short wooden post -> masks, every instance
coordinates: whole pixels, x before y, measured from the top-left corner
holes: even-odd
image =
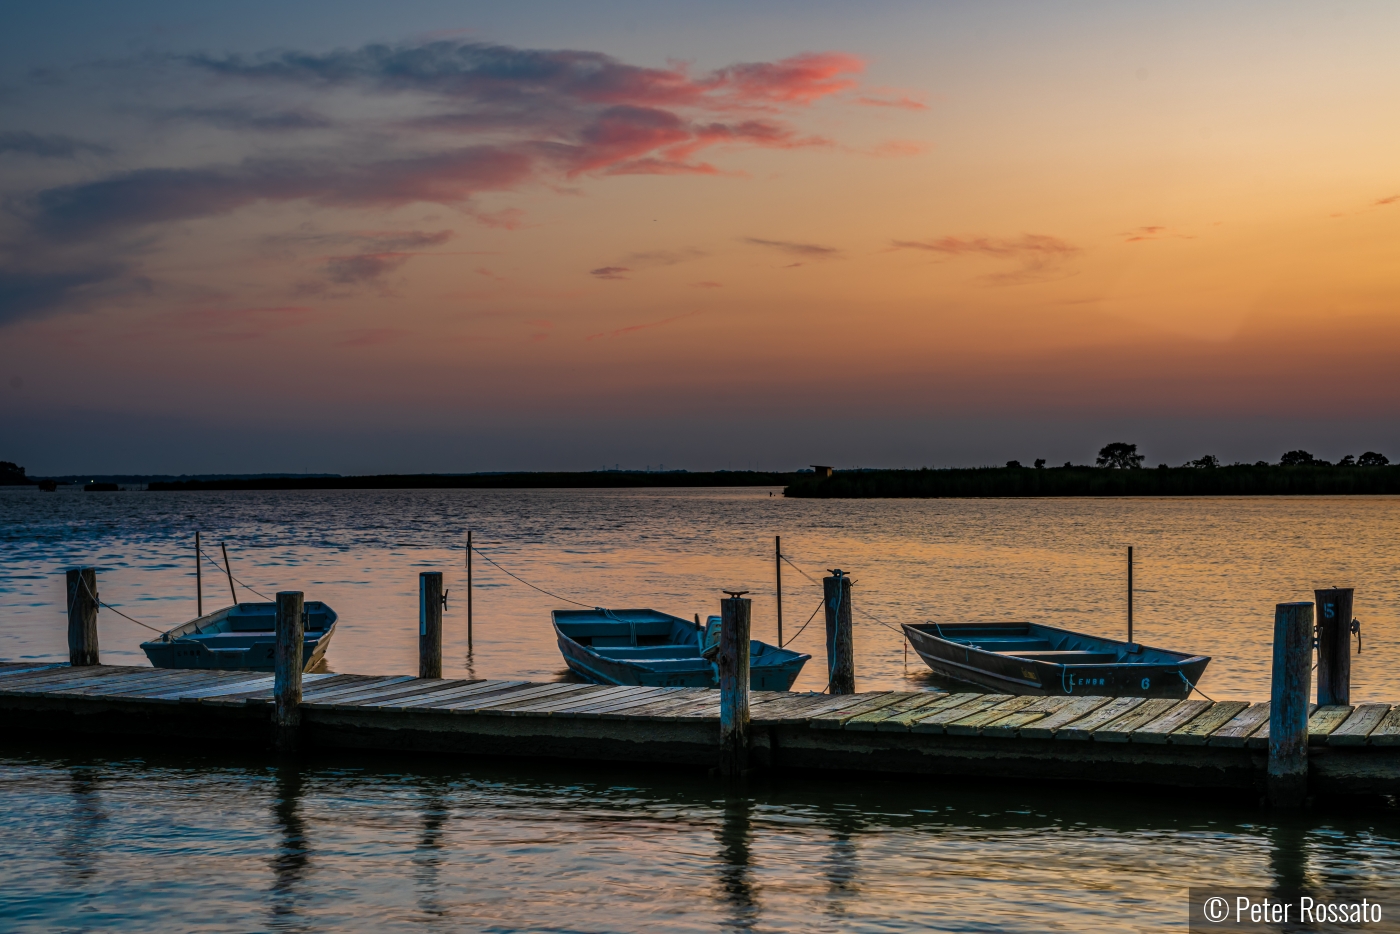
[[[742,598],[745,592],[728,592],[729,598],[721,601],[721,628],[718,657],[720,700],[720,773],[724,778],[739,777],[748,767],[750,723],[750,656],[751,600]]]
[[[1354,588],[1332,588],[1315,590],[1317,613],[1317,702],[1319,706],[1350,704],[1350,640],[1354,598]]]
[[[420,572],[419,678],[441,679],[442,675],[442,642],[443,576],[441,572]]]
[[[832,576],[823,579],[826,623],[826,639],[829,675],[829,693],[833,695],[855,694],[855,676],[851,600],[851,580],[841,569],[831,571]]]
[[[1274,628],[1273,657],[1267,774],[1267,798],[1272,805],[1280,807],[1299,807],[1306,799],[1308,788],[1308,745],[1307,726],[1312,650],[1313,604],[1305,602],[1277,604]]]
[[[274,745],[280,751],[291,751],[296,748],[300,714],[299,707],[302,697],[304,622],[304,596],[302,592],[279,592],[276,596],[274,679]]]
[[[71,666],[94,666],[100,664],[97,623],[98,604],[95,568],[69,569],[66,574],[68,618],[68,640]]]

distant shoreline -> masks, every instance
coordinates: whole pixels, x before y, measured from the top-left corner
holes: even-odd
[[[692,472],[595,471],[591,472],[531,472],[472,474],[436,474],[227,478],[178,481],[152,481],[146,487],[152,491],[291,490],[366,489],[492,489],[573,488],[584,489],[722,487],[785,487],[795,482],[801,474],[745,471]]]
[[[1155,497],[1192,496],[1372,495],[1400,494],[1400,466],[1369,467],[1240,465],[1209,468],[1188,467],[1145,469],[1112,469],[1081,466],[1050,468],[1005,467],[836,472],[829,478],[806,473],[786,487],[785,496],[799,498],[977,498],[1134,496]]]

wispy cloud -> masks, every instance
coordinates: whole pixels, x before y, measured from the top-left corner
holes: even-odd
[[[1400,201],[1400,194],[1394,195],[1379,199],[1374,202],[1372,206],[1385,206]]]
[[[619,266],[606,266],[591,270],[589,274],[599,279],[612,280],[621,280],[629,278],[623,274],[631,271],[629,267]]]
[[[952,257],[981,256],[1018,263],[1018,268],[1009,272],[992,273],[982,277],[984,281],[996,284],[1010,285],[1040,281],[1060,275],[1064,264],[1081,252],[1080,248],[1058,237],[1035,234],[1025,234],[1016,238],[977,236],[966,237],[946,236],[926,241],[891,241],[894,250],[918,250]]]
[[[691,283],[691,288],[708,289],[722,288],[722,283],[714,281],[702,281],[700,282]]]
[[[615,338],[640,331],[655,328],[679,321],[702,313],[702,310],[696,310],[657,321],[629,326],[610,331],[601,332],[587,336],[583,339],[588,342],[604,338]]]
[[[339,284],[348,285],[364,284],[376,281],[400,268],[413,255],[408,253],[377,253],[335,257],[329,258],[326,263],[326,274],[329,281]]]
[[[814,244],[790,241],[768,239],[753,237],[744,237],[742,241],[750,244],[779,250],[783,252],[815,259],[827,259],[839,255],[841,251],[837,248]]]
[[[223,106],[219,107],[189,107],[177,108],[164,112],[161,116],[166,121],[184,121],[201,122],[224,129],[240,131],[253,131],[281,133],[331,128],[336,124],[328,118],[308,111],[278,110],[261,110],[253,106]]]
[[[1121,234],[1125,242],[1137,242],[1167,239],[1195,239],[1194,235],[1188,235],[1173,231],[1165,226],[1144,226]]]
[[[111,148],[75,139],[64,135],[52,134],[41,135],[24,131],[0,131],[0,154],[13,153],[46,158],[71,158],[83,153],[105,155],[111,152]]]

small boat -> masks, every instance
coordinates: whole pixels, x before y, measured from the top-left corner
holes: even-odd
[[[213,669],[271,671],[274,667],[276,603],[256,602],[237,604],[198,618],[162,634],[161,638],[140,644],[153,666],[158,668]],[[313,601],[304,603],[306,616],[303,647],[304,670],[310,670],[322,660],[335,629],[337,614],[324,603]]]
[[[1186,698],[1202,675],[1211,658],[1103,638],[1027,622],[946,623],[903,624],[905,636],[930,669],[951,681],[1001,693],[1020,695],[1093,695]]]
[[[551,614],[562,657],[573,672],[588,681],[601,684],[660,687],[718,687],[718,668],[712,658],[717,650],[721,623],[719,615],[709,617],[706,625],[649,609],[558,610]],[[750,641],[750,683],[753,690],[788,691],[810,656],[755,640]]]

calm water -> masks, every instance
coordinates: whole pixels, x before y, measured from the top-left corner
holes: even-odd
[[[1280,818],[1241,801],[960,782],[782,779],[727,798],[715,784],[683,773],[452,762],[410,757],[319,758],[292,764],[194,753],[160,758],[114,750],[78,757],[0,745],[0,928],[22,931],[478,930],[485,931],[1130,931],[1184,930],[1188,884],[1314,885],[1400,892],[1400,816],[1390,804]],[[1138,547],[1138,635],[1144,641],[1214,656],[1202,688],[1217,698],[1266,696],[1272,606],[1325,585],[1356,586],[1366,654],[1354,659],[1354,698],[1400,698],[1394,672],[1400,499],[925,501],[790,502],[761,491],[464,491],[225,494],[0,492],[0,659],[64,658],[63,567],[96,564],[103,599],[162,629],[194,614],[193,531],[229,544],[235,574],[265,593],[298,588],[337,607],[342,623],[328,656],[332,670],[396,674],[416,671],[417,571],[443,569],[449,589],[447,667],[452,675],[562,677],[547,612],[558,604],[477,560],[476,653],[466,657],[463,542],[470,528],[482,550],[525,579],[590,605],[652,606],[680,614],[715,612],[721,588],[752,589],[757,633],[773,634],[773,534],[812,575],[838,565],[854,573],[857,605],[882,621],[1026,618],[1115,636],[1124,628],[1124,547]],[[906,664],[899,635],[857,616],[859,687],[916,687],[928,683],[916,658]],[[145,664],[137,645],[147,632],[104,610],[99,620],[105,661]],[[785,630],[791,636],[817,605],[820,590],[787,568]],[[799,687],[822,686],[820,620],[794,642],[815,655]],[[227,585],[206,565],[206,608],[221,605]]]

